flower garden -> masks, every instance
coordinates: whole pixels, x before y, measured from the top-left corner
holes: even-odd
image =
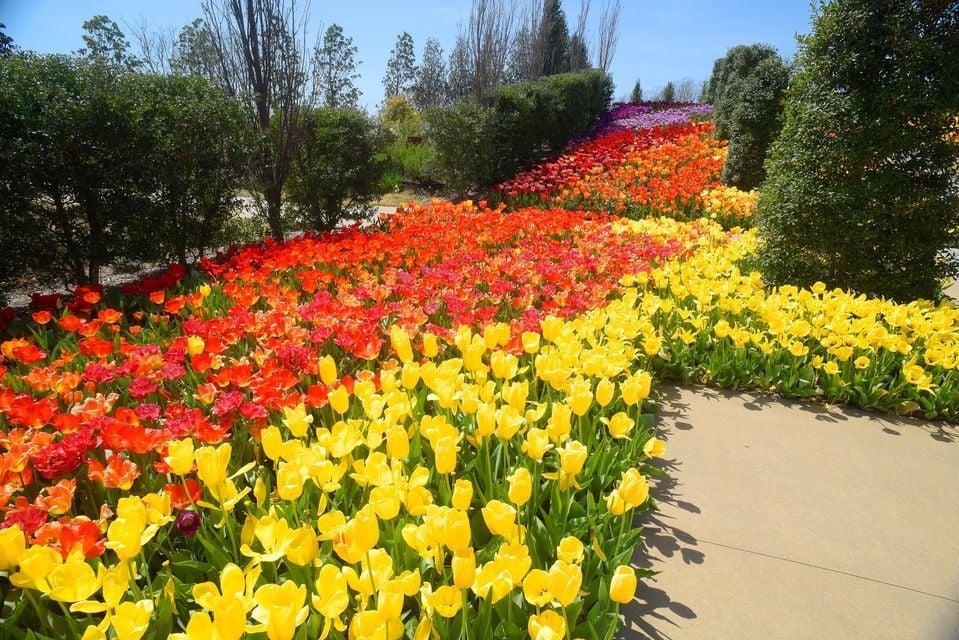
[[[0,482],[3,510],[0,548],[5,632],[16,638],[149,639],[328,638],[570,638],[611,639],[620,625],[620,609],[648,573],[630,566],[642,534],[631,526],[636,514],[656,508],[649,481],[662,473],[649,461],[665,452],[655,433],[654,380],[669,379],[764,390],[890,412],[956,419],[959,401],[955,370],[959,314],[950,304],[898,304],[821,287],[767,289],[749,266],[756,240],[748,225],[757,196],[719,183],[725,152],[702,106],[627,105],[612,111],[592,135],[498,187],[490,201],[412,205],[372,226],[251,245],[203,262],[199,278],[177,268],[127,287],[120,298],[86,287],[69,298],[35,297],[31,317],[13,320],[0,347]]]

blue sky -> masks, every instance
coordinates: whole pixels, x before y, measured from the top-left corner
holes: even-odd
[[[760,41],[776,46],[784,56],[791,57],[795,51],[795,34],[809,31],[810,0],[676,0],[670,1],[624,0],[619,48],[612,70],[618,96],[627,94],[638,77],[648,95],[669,80],[678,81],[688,76],[699,83],[710,74],[713,61],[733,45]],[[311,0],[311,23],[316,26],[337,22],[359,47],[362,101],[372,107],[382,99],[381,82],[386,63],[397,34],[405,30],[413,35],[419,56],[427,37],[437,37],[448,53],[460,23],[468,11],[470,0]],[[19,46],[42,52],[69,52],[82,46],[81,22],[96,14],[107,14],[125,28],[144,18],[153,24],[178,28],[201,14],[201,0],[0,0],[0,20]],[[563,0],[569,22],[574,25],[579,0]],[[593,0],[593,18],[597,17],[602,0]]]

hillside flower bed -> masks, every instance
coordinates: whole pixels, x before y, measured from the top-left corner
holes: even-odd
[[[130,638],[309,638],[479,637],[475,629],[495,629],[493,638],[612,637],[618,624],[618,605],[629,600],[642,573],[628,566],[640,535],[629,527],[635,512],[649,509],[647,458],[663,454],[645,404],[653,381],[647,369],[660,346],[635,310],[638,293],[620,282],[714,241],[719,229],[707,224],[649,226],[637,235],[604,216],[558,210],[511,213],[473,205],[440,202],[399,212],[379,229],[355,230],[247,247],[205,265],[208,282],[181,281],[182,272],[129,289],[138,304],[111,306],[92,290],[58,310],[38,309],[18,336],[1,343],[0,411],[3,506],[0,559],[4,627],[13,637]]]
[[[647,128],[618,128],[572,147],[557,159],[538,165],[498,186],[498,196],[513,206],[541,206],[606,211],[633,218],[663,215],[685,220],[692,220],[705,216],[729,227],[748,225],[756,202],[756,192],[743,192],[719,183],[726,154],[726,143],[714,138],[712,123],[685,123]]]

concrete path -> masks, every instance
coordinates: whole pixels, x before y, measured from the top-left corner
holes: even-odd
[[[633,603],[624,608],[627,619],[621,638],[686,639],[794,639],[943,640],[959,638],[959,433],[951,427],[855,411],[700,388],[661,387],[663,411],[661,423],[667,443],[666,466],[673,477],[655,489],[661,510],[645,522],[648,551],[638,554],[640,563],[662,573],[642,584]]]

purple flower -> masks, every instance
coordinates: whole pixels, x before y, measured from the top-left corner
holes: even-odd
[[[179,532],[185,536],[191,537],[197,533],[201,523],[201,517],[198,513],[191,510],[183,510],[178,515],[175,524]]]

